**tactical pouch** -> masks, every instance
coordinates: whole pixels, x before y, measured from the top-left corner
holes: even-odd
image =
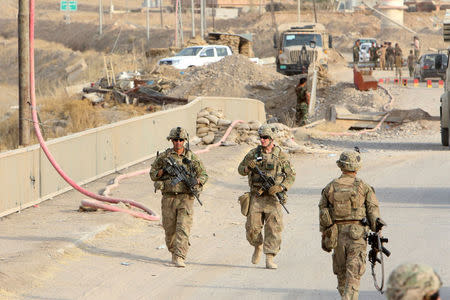
[[[337,247],[338,239],[338,228],[336,224],[334,224],[325,230],[322,236],[322,249],[327,252],[331,252],[333,249]]]
[[[241,210],[242,215],[247,216],[249,211],[250,197],[250,193],[248,192],[246,192],[238,198],[239,204],[240,202]]]
[[[349,236],[354,240],[358,240],[364,237],[365,233],[365,229],[363,226],[355,224],[352,224],[349,229]]]

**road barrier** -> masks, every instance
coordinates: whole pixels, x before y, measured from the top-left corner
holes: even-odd
[[[378,80],[378,84],[388,84],[392,83],[396,85],[401,86],[408,87],[408,85],[412,86],[413,87],[420,87],[420,84],[419,79],[406,78],[402,78],[401,81],[397,78],[381,78]],[[438,80],[427,80],[423,86],[422,84],[422,87],[431,88],[444,88],[444,81],[442,80],[436,81]]]
[[[177,126],[185,127],[191,135],[195,136],[197,113],[202,109],[209,106],[223,110],[225,116],[229,119],[256,120],[265,122],[265,111],[263,102],[253,99],[221,97],[200,97],[185,105],[172,109],[130,119],[88,130],[68,136],[52,140],[46,143],[55,158],[66,173],[79,184],[84,184],[155,156],[156,151],[164,149],[170,146],[166,138],[170,129]],[[0,217],[16,212],[72,189],[59,175],[54,169],[38,145],[34,145],[21,149],[0,153],[0,190],[2,191],[0,199]]]

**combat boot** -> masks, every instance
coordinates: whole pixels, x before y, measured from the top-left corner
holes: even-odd
[[[262,251],[262,245],[260,245],[253,247],[255,248],[252,256],[252,264],[258,264],[260,260]]]
[[[184,260],[184,259],[178,256],[175,257],[175,261],[174,263],[176,267],[182,268],[186,267]]]
[[[172,262],[171,260],[172,264],[176,264],[176,260],[177,256],[173,253],[172,254]]]
[[[271,254],[267,254],[266,257],[266,268],[269,269],[277,269],[277,263],[276,265],[273,261],[275,255]]]

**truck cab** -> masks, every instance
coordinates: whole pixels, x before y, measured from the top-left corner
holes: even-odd
[[[443,146],[449,146],[450,110],[450,104],[449,106],[450,98],[450,68],[448,68],[448,60],[450,56],[450,11],[448,8],[444,17],[443,28],[443,34],[444,44],[448,47],[447,54],[447,66],[445,80],[444,92],[440,98],[440,116],[441,138],[441,142]]]
[[[308,67],[314,65],[321,65],[327,69],[328,63],[327,51],[332,47],[332,39],[326,31],[324,25],[317,23],[299,23],[295,24],[282,24],[279,28],[279,34],[274,36],[274,46],[277,50],[276,63],[277,71],[286,75],[303,74],[308,72]]]

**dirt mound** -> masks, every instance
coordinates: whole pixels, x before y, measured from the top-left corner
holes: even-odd
[[[343,106],[353,113],[374,112],[383,111],[383,105],[387,103],[390,99],[386,92],[380,89],[367,91],[360,91],[355,89],[354,84],[350,83],[338,83],[338,84],[319,90],[318,95],[316,109],[316,113],[312,118],[312,120],[316,120],[326,118],[332,105],[339,105]]]
[[[278,81],[283,80],[287,77],[278,73],[274,69],[270,69],[252,62],[246,57],[241,55],[228,56],[216,63],[205,66],[194,68],[186,73],[184,79],[177,82],[177,87],[167,94],[174,97],[201,96],[219,96],[242,97],[249,97],[251,98],[255,96],[255,90],[275,90],[274,84]]]

